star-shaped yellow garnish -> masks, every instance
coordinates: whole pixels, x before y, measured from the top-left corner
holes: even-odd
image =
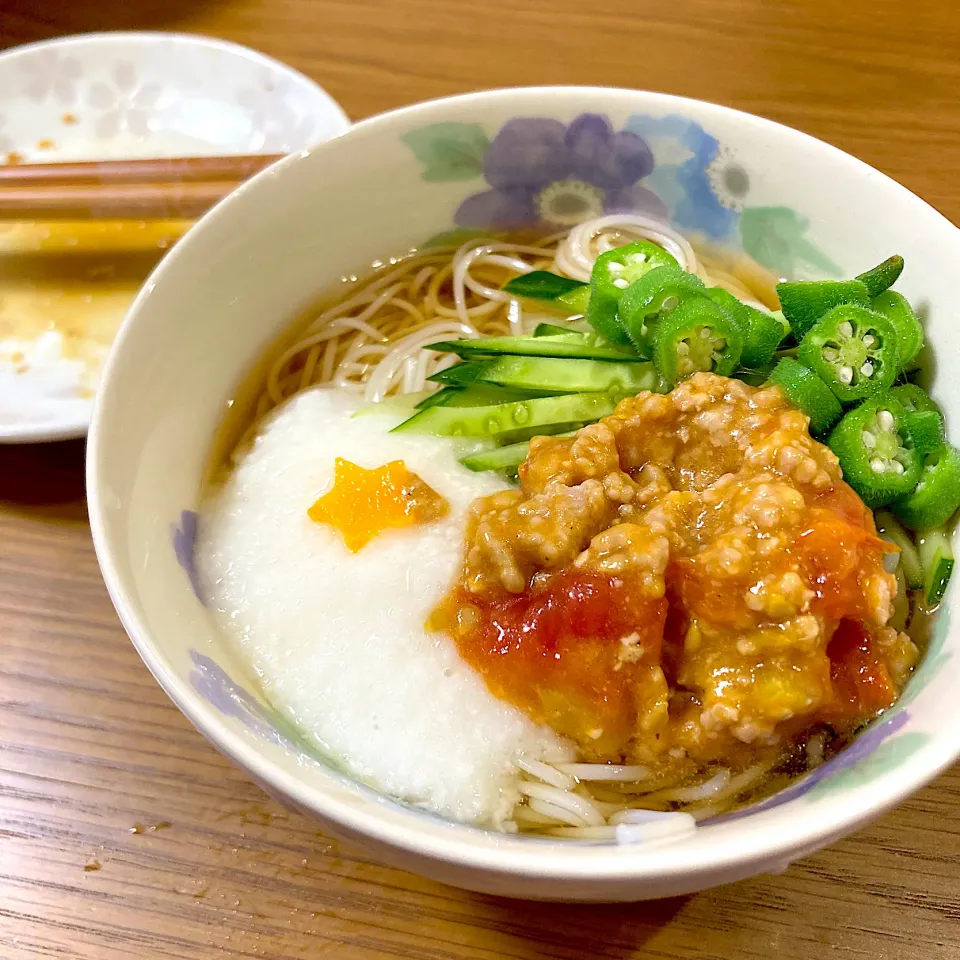
[[[356,552],[385,530],[430,522],[444,516],[449,508],[447,501],[415,474],[409,471],[401,459],[368,470],[342,458],[336,458],[333,487],[309,508],[308,515],[314,522],[330,525],[340,532],[348,549]]]

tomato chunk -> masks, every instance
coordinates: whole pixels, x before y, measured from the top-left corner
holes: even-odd
[[[521,708],[531,717],[580,742],[586,755],[607,756],[621,754],[635,731],[639,709],[645,695],[644,676],[659,663],[667,602],[645,596],[643,586],[628,576],[613,576],[567,569],[532,585],[521,595],[498,591],[476,596],[459,586],[432,616],[428,626],[452,633],[465,660],[478,670],[493,693]]]
[[[893,704],[897,697],[897,690],[884,663],[876,653],[871,635],[860,622],[845,618],[840,623],[826,651],[831,662],[831,679],[834,697],[830,718],[856,726],[872,718]]]
[[[865,577],[883,571],[883,555],[888,548],[882,540],[869,530],[845,520],[829,510],[811,510],[811,524],[798,538],[794,550],[806,570],[815,598],[811,605],[813,612],[835,619],[846,617],[857,619],[867,619],[871,613],[867,608],[867,595],[862,582]]]

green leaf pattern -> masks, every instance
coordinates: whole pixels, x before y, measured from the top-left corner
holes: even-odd
[[[841,268],[806,238],[809,221],[787,206],[771,207],[752,207],[743,210],[739,221],[740,235],[745,252],[759,263],[781,276],[792,277],[808,273],[831,276],[840,276]]]
[[[484,156],[490,144],[489,139],[480,124],[448,122],[441,122],[409,131],[400,137],[411,150],[422,166],[421,176],[424,181],[435,182],[466,181],[482,176]]]

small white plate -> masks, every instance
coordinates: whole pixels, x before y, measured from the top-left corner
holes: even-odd
[[[188,35],[156,33],[108,33],[75,36],[11,49],[0,55],[0,163],[292,152],[342,133],[350,124],[340,106],[316,83],[282,63],[236,44]],[[11,224],[0,221],[0,443],[55,440],[85,435],[100,369],[113,335],[151,266],[189,225],[181,222],[130,224]]]

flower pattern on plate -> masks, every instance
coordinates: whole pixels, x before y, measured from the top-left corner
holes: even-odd
[[[264,79],[260,86],[240,90],[235,100],[248,113],[252,132],[261,138],[252,148],[270,152],[282,153],[302,148],[313,141],[320,134],[316,115],[303,111],[294,105],[292,95],[292,85],[284,78],[278,79],[272,76]]]
[[[149,135],[151,119],[162,93],[162,87],[158,81],[141,82],[133,63],[121,62],[114,67],[111,85],[99,80],[91,86],[88,95],[88,102],[91,107],[102,112],[96,122],[95,131],[98,137],[106,139],[123,132],[142,137]]]
[[[78,100],[78,83],[82,72],[79,62],[74,58],[62,56],[57,50],[37,51],[35,56],[25,59],[20,69],[24,75],[23,92],[27,97],[39,103],[50,98],[54,99],[63,106],[73,106]]]

